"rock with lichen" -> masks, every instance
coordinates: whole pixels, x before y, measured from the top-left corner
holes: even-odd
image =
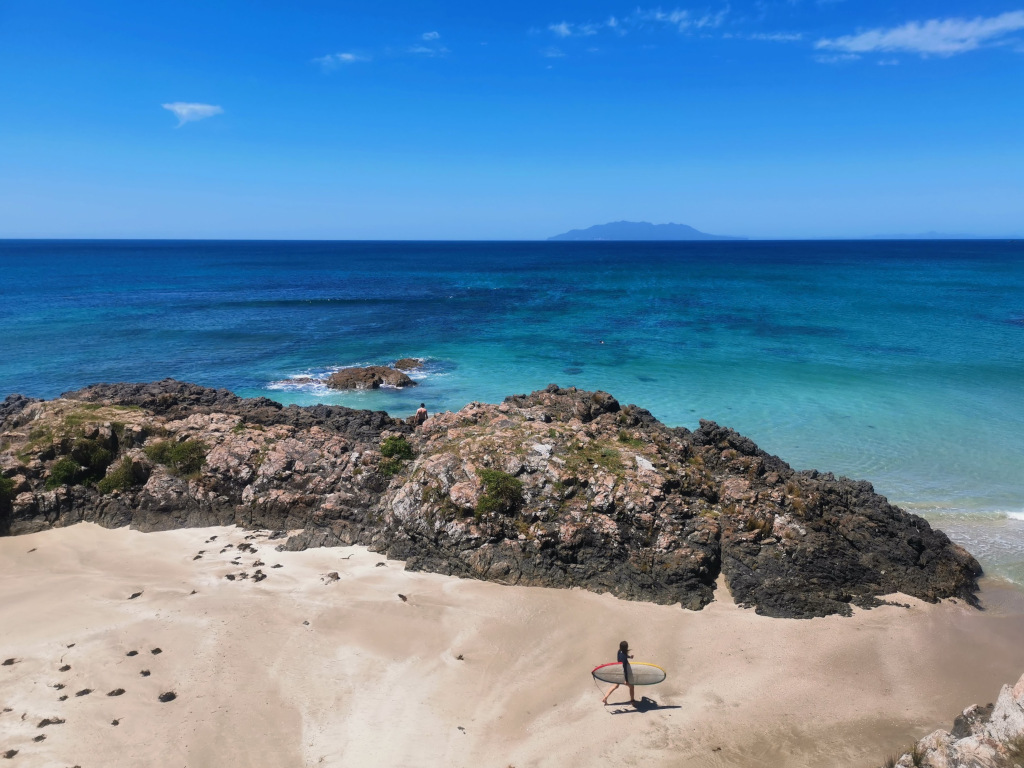
[[[17,489],[0,502],[0,531],[17,534],[88,520],[109,526],[130,525],[142,530],[227,524],[292,531],[283,548],[360,543],[407,563],[405,567],[513,584],[582,588],[698,610],[713,600],[717,579],[723,576],[736,602],[770,616],[805,617],[851,613],[851,606],[871,607],[898,591],[929,601],[955,596],[973,602],[980,568],[970,555],[922,519],[890,504],[868,484],[814,471],[797,472],[734,431],[704,420],[696,431],[666,427],[641,407],[620,405],[610,394],[554,387],[492,404],[472,403],[455,413],[436,414],[418,429],[382,413],[327,406],[299,408],[169,380],[147,384],[96,385],[49,401],[16,402],[0,426],[0,471]],[[102,456],[110,464],[63,476],[82,479],[55,485],[55,466],[74,456]],[[81,440],[103,441],[105,454],[83,451]]]

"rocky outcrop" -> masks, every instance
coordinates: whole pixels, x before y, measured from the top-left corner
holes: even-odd
[[[324,406],[299,408],[170,380],[146,384],[97,385],[50,400],[25,403],[0,435],[0,471],[13,485],[4,523],[13,534],[89,520],[110,526],[130,525],[143,530],[222,524],[290,531],[286,549],[360,542],[418,569],[516,584],[583,588],[699,610],[713,599],[716,580],[722,574],[736,601],[771,616],[804,617],[851,613],[851,606],[872,607],[885,595],[899,591],[930,601],[952,596],[972,601],[980,569],[973,558],[920,518],[891,505],[866,483],[816,472],[798,472],[732,430],[704,420],[697,431],[667,428],[641,407],[621,406],[610,394],[557,388],[509,397],[500,405],[472,403],[458,412],[438,414],[416,429],[383,413]]]
[[[902,768],[1005,768],[1024,767],[1024,675],[1014,686],[1004,685],[995,703],[984,706],[974,705],[966,709],[956,719],[951,731],[937,730],[916,743],[910,752],[902,755],[894,764]]]
[[[418,385],[406,374],[399,370],[385,366],[346,367],[333,373],[326,380],[327,386],[334,389],[344,390],[359,389],[376,389],[384,385],[401,388]]]
[[[423,367],[423,362],[416,358],[403,358],[396,361],[394,365],[394,368],[404,371],[416,370]]]

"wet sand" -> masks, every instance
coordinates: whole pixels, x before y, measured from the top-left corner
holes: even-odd
[[[359,547],[276,553],[276,542],[232,527],[144,534],[83,524],[28,536],[0,539],[0,663],[0,733],[0,755],[15,749],[10,766],[349,766],[781,766],[873,766],[937,727],[948,728],[964,706],[992,701],[1002,684],[1015,681],[1024,669],[1024,596],[1014,588],[986,581],[982,612],[951,600],[935,606],[899,596],[910,608],[884,607],[842,618],[779,621],[734,606],[720,587],[718,601],[699,613],[578,591],[515,587],[402,571],[402,565]],[[666,683],[636,691],[646,697],[639,708],[630,707],[623,687],[603,707],[589,669],[614,657],[620,639],[628,639],[638,661],[653,661],[669,671]]]

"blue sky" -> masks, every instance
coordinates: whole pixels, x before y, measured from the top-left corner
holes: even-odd
[[[643,2],[302,2],[117,2],[0,0],[0,237],[168,237],[456,239],[535,238],[618,219],[686,223],[708,232],[763,237],[849,237],[933,231],[1000,236],[1024,234],[1024,1],[731,0],[657,5]]]

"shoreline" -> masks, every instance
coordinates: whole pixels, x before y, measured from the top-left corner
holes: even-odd
[[[771,619],[734,605],[720,584],[714,602],[697,612],[570,589],[516,587],[403,570],[401,564],[357,546],[277,552],[265,536],[234,528],[181,529],[150,534],[84,523],[0,540],[0,656],[18,661],[0,668],[3,739],[0,750],[19,749],[18,763],[196,765],[226,760],[235,765],[385,764],[390,765],[591,765],[631,759],[655,765],[808,766],[828,763],[873,766],[951,720],[970,704],[984,702],[1024,670],[1024,593],[1008,583],[982,578],[980,612],[955,599],[932,605],[900,595],[894,601],[912,606],[856,609],[850,618]],[[670,673],[665,684],[636,691],[658,704],[603,707],[588,670],[611,657],[624,637],[642,660],[658,663]],[[253,571],[258,559],[266,581],[224,577]],[[232,565],[240,543],[257,547]],[[37,728],[43,717],[65,719],[65,723]],[[163,704],[156,697],[169,690],[178,698]]]

